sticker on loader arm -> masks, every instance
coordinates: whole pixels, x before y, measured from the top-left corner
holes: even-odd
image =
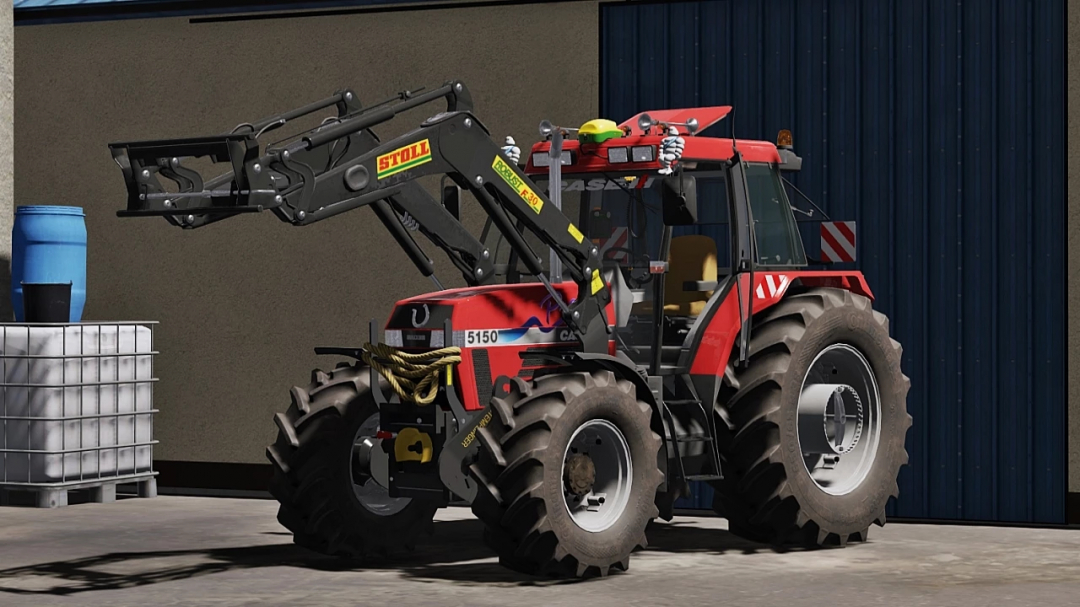
[[[382,179],[404,171],[430,162],[432,158],[429,140],[425,139],[377,157],[377,179]]]
[[[576,227],[573,223],[570,223],[568,227],[568,231],[575,240],[580,244],[583,242],[584,236]]]
[[[543,206],[543,201],[529,185],[515,173],[513,169],[503,160],[501,156],[496,156],[492,166],[493,170],[509,185],[513,188],[522,199],[539,215]]]
[[[600,275],[599,270],[593,270],[593,273],[591,285],[591,291],[593,295],[594,295],[604,287],[604,283]]]

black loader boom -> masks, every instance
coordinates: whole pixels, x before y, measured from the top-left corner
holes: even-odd
[[[588,352],[607,353],[608,323],[603,310],[612,297],[601,277],[598,249],[503,152],[473,114],[470,93],[461,81],[452,81],[423,94],[407,91],[378,104],[363,109],[352,90],[342,90],[329,98],[259,122],[242,124],[227,134],[198,138],[116,143],[109,145],[114,158],[123,171],[128,193],[128,205],[118,216],[164,216],[170,224],[186,229],[202,227],[230,216],[270,210],[281,220],[300,227],[369,205],[424,276],[435,278],[433,265],[402,223],[401,216],[410,215],[423,235],[445,252],[471,286],[493,281],[495,269],[492,253],[463,227],[456,215],[430,196],[415,180],[430,175],[448,175],[458,187],[470,191],[527,269],[544,284]],[[541,257],[529,247],[520,228],[528,229],[557,255],[580,291],[573,303],[564,302],[544,275]],[[444,98],[448,109],[426,120],[418,129],[384,143],[370,129],[393,118],[399,113]],[[257,138],[295,119],[336,105],[339,114],[313,129],[262,150]],[[216,163],[228,162],[232,170],[208,180],[181,163],[184,158],[208,157]],[[177,190],[167,192],[158,177],[174,181]]]

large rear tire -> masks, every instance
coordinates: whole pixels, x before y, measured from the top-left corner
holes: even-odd
[[[632,551],[646,547],[645,528],[658,514],[654,499],[663,476],[657,464],[662,438],[651,429],[653,409],[637,398],[634,384],[606,372],[558,372],[529,382],[514,378],[506,397],[492,399],[493,418],[477,434],[480,444],[477,461],[470,468],[480,487],[472,506],[473,512],[486,526],[485,539],[505,567],[530,575],[573,576],[606,576],[613,567],[626,571]]]
[[[371,393],[368,367],[343,364],[329,374],[319,370],[313,371],[311,383],[305,388],[296,387],[291,390],[292,402],[286,413],[274,417],[279,429],[277,440],[266,451],[274,468],[270,492],[280,503],[278,521],[292,533],[296,544],[322,554],[357,559],[372,554],[384,556],[410,551],[418,537],[432,532],[436,506],[423,500],[390,497],[387,491],[366,475],[353,475],[353,446],[365,438],[373,438],[378,428],[378,408]]]
[[[729,365],[726,384],[717,406],[722,432],[721,448],[725,479],[715,483],[714,510],[728,519],[732,533],[754,541],[779,545],[844,545],[850,541],[865,541],[871,524],[885,525],[886,502],[899,494],[897,479],[900,468],[909,461],[904,442],[912,421],[905,404],[910,382],[901,370],[901,345],[890,338],[887,317],[873,310],[869,299],[842,289],[816,288],[794,293],[754,320],[747,367]]]

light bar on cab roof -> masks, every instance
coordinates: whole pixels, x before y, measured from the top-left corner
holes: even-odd
[[[609,162],[613,164],[618,164],[630,162],[636,163],[651,162],[655,161],[655,150],[653,146],[633,146],[632,148],[622,147],[616,147],[608,148],[607,153]]]
[[[550,157],[548,152],[538,152],[533,154],[532,159],[533,165],[539,167],[545,167],[550,166]],[[573,165],[573,157],[571,151],[565,150],[561,152],[560,163],[562,165]]]

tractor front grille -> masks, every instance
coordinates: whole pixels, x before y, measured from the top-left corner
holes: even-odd
[[[487,405],[492,397],[494,385],[491,375],[491,370],[488,349],[473,349],[471,351],[479,403],[482,407]]]

